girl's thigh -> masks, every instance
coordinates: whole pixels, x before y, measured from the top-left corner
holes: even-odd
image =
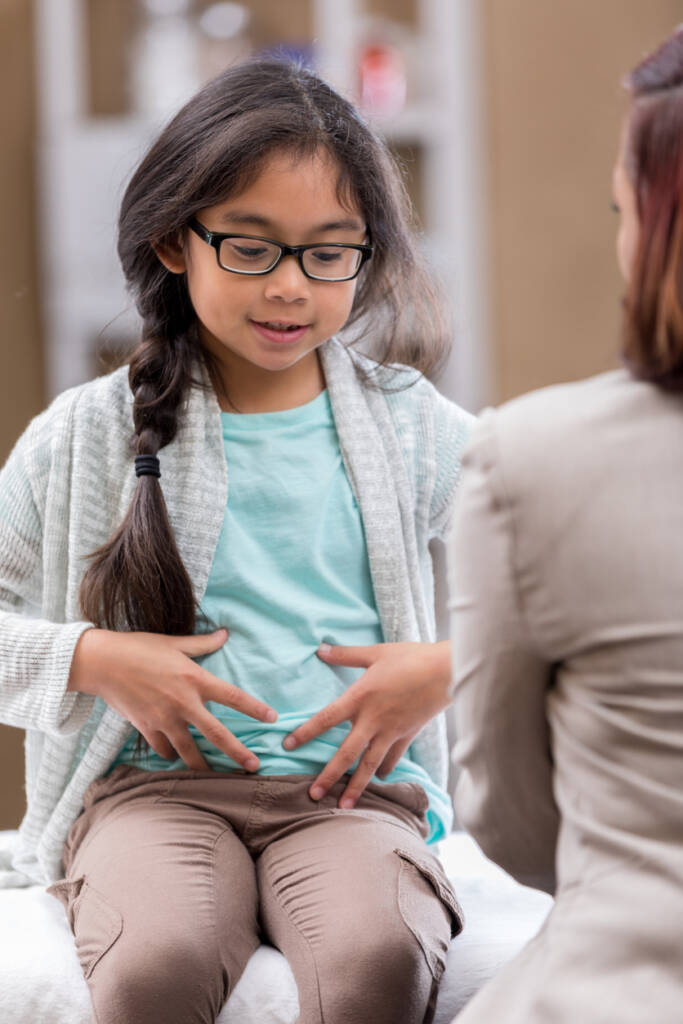
[[[219,816],[152,795],[117,804],[108,818],[99,804],[97,821],[67,856],[66,878],[48,889],[64,904],[98,1023],[113,1022],[213,1022],[258,943],[258,899],[253,861],[240,840]]]
[[[382,818],[375,820],[369,812],[334,811],[270,844],[257,862],[263,924],[267,938],[281,949],[289,961],[298,984],[302,1024],[342,1024],[369,1019],[375,1024],[420,1024],[431,1019],[451,937],[461,929],[461,912],[445,873],[420,836],[407,827]]]

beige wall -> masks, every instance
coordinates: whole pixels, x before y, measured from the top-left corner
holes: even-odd
[[[35,245],[35,209],[33,197],[33,175],[34,95],[31,39],[32,25],[32,4],[23,0],[3,0],[0,4],[0,122],[3,126],[0,178],[0,305],[3,326],[0,331],[0,465],[4,461],[14,441],[28,422],[44,405],[44,383]],[[0,725],[0,828],[14,827],[20,821],[24,807],[23,782],[23,732]]]
[[[0,338],[0,380],[2,388],[0,406],[0,460],[4,460],[16,435],[43,404],[44,386],[35,244],[36,218],[33,196],[34,165],[33,159],[35,119],[31,35],[32,28],[31,5],[24,0],[3,0],[0,4],[0,106],[3,129],[0,168],[0,292],[3,317]]]
[[[618,84],[622,75],[683,19],[683,0],[480,0],[484,16],[485,77],[489,123],[492,273],[494,308],[494,400],[498,401],[548,383],[585,376],[616,365],[621,289],[614,258],[615,215],[609,210],[612,165],[625,98]]]

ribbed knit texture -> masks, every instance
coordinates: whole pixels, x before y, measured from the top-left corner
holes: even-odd
[[[126,367],[63,393],[25,429],[0,473],[0,721],[25,729],[27,809],[13,854],[0,851],[0,887],[36,883],[49,884],[62,876],[61,853],[69,828],[80,812],[86,787],[106,771],[132,731],[132,725],[98,698],[65,692],[73,653],[82,632],[93,624],[81,620],[77,593],[90,553],[109,539],[124,518],[137,483],[131,449],[133,400]],[[332,339],[320,351],[342,455],[362,515],[377,606],[386,642],[434,640],[433,581],[428,541],[447,532],[460,473],[460,460],[472,417],[447,400],[423,377],[403,393],[384,394],[362,387],[353,361],[372,366]],[[220,412],[215,394],[193,388],[180,414],[177,438],[159,452],[162,486],[177,544],[199,601],[204,594],[224,516],[228,485]],[[440,786],[446,785],[447,755],[444,717],[439,715],[415,739],[410,752]],[[378,370],[384,384],[404,383],[406,370]]]

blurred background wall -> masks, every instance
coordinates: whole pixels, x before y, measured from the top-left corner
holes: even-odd
[[[623,105],[620,76],[683,19],[683,0],[385,0],[301,0],[218,4],[197,0],[0,0],[0,99],[3,129],[0,198],[3,230],[0,236],[0,464],[31,418],[63,387],[106,371],[111,357],[134,342],[136,325],[116,270],[112,225],[126,174],[156,127],[194,82],[246,52],[278,47],[316,63],[337,84],[361,101],[402,161],[432,259],[454,298],[454,356],[439,383],[443,391],[475,411],[537,386],[592,374],[616,365],[621,288],[614,261],[615,219],[609,208],[611,171]],[[22,732],[0,726],[0,828],[16,827],[24,811]],[[163,47],[174,55],[172,76],[163,74]],[[97,241],[94,253],[85,246],[85,229]],[[83,207],[88,217],[74,224],[74,211]]]
[[[1,0],[0,5],[0,103],[3,145],[0,167],[0,303],[0,464],[4,461],[13,443],[30,418],[43,408],[45,395],[43,339],[40,312],[36,233],[34,176],[35,104],[31,5],[19,0]],[[15,827],[24,811],[23,770],[23,732],[0,725],[0,828]]]

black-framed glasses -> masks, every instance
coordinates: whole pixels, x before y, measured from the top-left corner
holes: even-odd
[[[193,217],[188,222],[188,226],[201,238],[215,249],[218,265],[226,271],[250,276],[267,274],[276,268],[286,255],[296,255],[300,268],[306,277],[313,280],[338,282],[351,280],[357,276],[362,266],[372,256],[373,246],[369,244],[323,243],[314,243],[298,246],[289,246],[267,238],[244,234],[211,232]]]

